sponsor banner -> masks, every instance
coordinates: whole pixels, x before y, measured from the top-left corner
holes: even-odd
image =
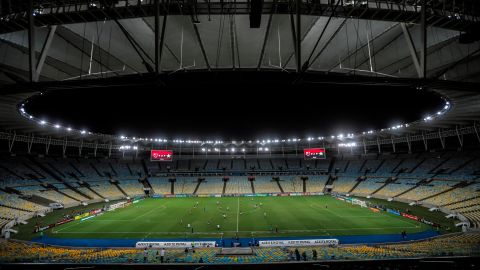
[[[78,215],[73,218],[76,220],[77,220],[81,219],[90,215],[90,213],[83,213],[85,214]]]
[[[426,225],[430,225],[434,227],[440,227],[440,225],[430,221],[423,219],[419,220],[423,223],[428,224]]]
[[[386,211],[389,213],[391,213],[399,216],[402,214],[400,212],[392,209],[388,209],[388,207]]]
[[[71,218],[68,219],[64,219],[57,222],[56,221],[56,225],[59,225],[64,224],[75,220]]]
[[[84,221],[92,218],[96,216],[93,215],[91,216],[89,216],[81,219],[80,221]]]
[[[191,248],[192,246],[196,248],[209,247],[215,247],[216,242],[214,241],[199,241],[191,242],[193,241],[190,241],[186,242],[137,242],[136,244],[136,248]]]
[[[90,213],[90,215],[95,215],[103,211],[101,210],[103,209],[94,209],[96,210],[91,210]]]
[[[37,228],[33,231],[36,233],[37,232],[40,232],[56,226],[55,224],[50,224],[47,226],[45,226]]]
[[[308,160],[311,159],[324,159],[326,158],[325,149],[323,148],[307,148],[309,149],[304,149],[304,159]]]
[[[287,246],[324,246],[335,245],[335,246],[339,244],[339,240],[337,239],[305,239],[303,240],[277,240],[259,241],[259,246],[262,247],[266,247]]]
[[[156,194],[152,195],[152,198],[160,198],[165,197],[161,194]]]
[[[376,208],[369,207],[370,210],[374,212],[380,212],[380,210]]]
[[[173,155],[173,151],[171,150],[151,150],[151,161],[172,161]]]
[[[418,217],[410,214],[405,213],[401,213],[401,217],[402,215],[403,217],[418,221],[419,219]]]

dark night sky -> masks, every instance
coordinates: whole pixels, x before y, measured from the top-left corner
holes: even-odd
[[[377,86],[344,86],[323,84],[314,86],[290,86],[284,82],[270,83],[260,86],[244,80],[240,82],[231,81],[212,85],[208,83],[199,84],[189,82],[174,88],[168,86],[161,89],[152,85],[130,86],[110,88],[55,91],[31,100],[26,107],[27,112],[53,123],[96,132],[138,137],[227,140],[234,139],[252,140],[256,139],[319,136],[327,136],[353,132],[353,133],[382,128],[417,120],[440,109],[443,103],[440,98],[429,93],[408,88]]]

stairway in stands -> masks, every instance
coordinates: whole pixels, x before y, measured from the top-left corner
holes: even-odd
[[[480,198],[480,196],[476,196],[474,197],[468,198],[461,200],[446,204],[440,206],[443,207],[444,207],[452,205],[459,203],[470,201],[474,201],[472,202],[477,203]]]
[[[254,181],[249,181],[251,186],[252,192],[252,194],[256,194],[255,193]]]
[[[64,179],[60,177],[51,169],[45,166],[40,162],[38,161],[33,157],[29,157],[29,160],[49,175],[54,179],[60,182],[68,188],[73,191],[85,198],[89,200],[94,199],[82,192],[77,189],[69,183],[65,181],[64,180]],[[79,200],[65,194],[65,196],[69,197],[77,201],[79,201]],[[57,192],[64,194],[64,193],[59,191],[55,188]]]
[[[362,177],[364,176],[357,178],[356,181],[355,185],[348,191],[349,194],[352,193],[361,182],[366,180],[366,177]]]
[[[381,186],[373,192],[372,193],[371,195],[375,194],[381,190],[389,184],[392,183],[393,183],[398,179],[395,177],[389,177],[382,186]]]
[[[65,193],[61,191],[57,188],[52,185],[49,184],[48,187],[49,188],[57,192],[58,193],[62,194],[62,195],[71,199],[78,202],[80,202],[82,201],[78,199]]]
[[[305,179],[302,179],[303,185],[303,193],[306,193],[307,191],[307,178],[303,178]]]
[[[225,192],[227,184],[228,180],[227,182],[224,178],[223,183],[222,194],[225,194]]]
[[[7,208],[17,210],[28,212],[35,212],[33,211],[24,209],[8,205],[1,204],[3,205],[0,206]]]
[[[284,194],[284,191],[280,183],[280,180],[275,180],[282,194],[283,192]]]
[[[473,181],[471,182],[463,181],[461,182],[456,184],[450,188],[441,192],[428,196],[420,200],[421,201],[423,201],[440,195],[451,191],[458,188],[462,188],[470,185],[474,183]]]
[[[138,180],[143,186],[145,188],[150,190],[150,194],[154,194],[155,193],[153,188],[151,184],[148,179],[148,177],[143,177],[145,178],[139,178]]]
[[[30,195],[32,196],[21,196],[22,199],[25,200],[29,201],[33,203],[48,207],[51,203],[55,203],[55,202],[46,198],[35,195]]]
[[[199,190],[198,189],[202,182],[201,180],[198,180],[197,184],[194,190],[193,194],[197,194],[195,193]]]
[[[103,199],[105,199],[105,197],[98,193],[98,192],[91,188],[89,183],[82,180],[74,173],[69,173],[70,177],[71,177],[77,180],[79,185],[79,186],[87,188],[88,190],[99,197]]]
[[[421,180],[412,187],[392,197],[400,197],[402,195],[407,193],[408,192],[409,192],[414,189],[424,184],[426,184],[432,181],[432,179],[423,179]]]
[[[175,181],[173,180],[169,180],[171,184],[171,193],[172,195],[175,194]]]
[[[123,190],[119,184],[119,182],[118,181],[111,178],[110,179],[110,183],[118,188],[118,189],[125,197],[129,197],[127,193]]]

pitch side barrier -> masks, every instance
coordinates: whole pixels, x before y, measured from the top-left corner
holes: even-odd
[[[143,241],[135,243],[135,247],[141,249],[147,248],[151,249],[168,248],[200,248],[217,247],[218,245],[216,241]],[[291,239],[287,240],[266,240],[258,241],[258,247],[283,247],[296,246],[300,247],[305,246],[327,246],[334,247],[339,245],[339,239]]]
[[[292,192],[288,192],[286,193],[273,193],[241,194],[156,194],[152,195],[152,198],[179,198],[196,197],[203,198],[201,197],[208,198],[232,197],[258,197],[281,196],[318,196],[325,195],[324,193],[320,192],[310,192],[302,193]]]
[[[72,216],[64,218],[55,222],[42,227],[36,226],[34,228],[34,233],[36,233],[58,226],[74,221],[78,220],[83,221],[90,219],[103,214],[104,212],[113,211],[120,208],[124,208],[143,200],[143,198],[136,197],[134,200],[122,201],[106,206],[102,208],[94,209],[84,213],[78,213]]]
[[[402,212],[396,209],[384,208],[383,208],[378,205],[372,204],[365,201],[337,194],[338,195],[333,195],[336,199],[349,203],[357,205],[359,205],[362,207],[368,207],[371,211],[375,212],[379,212],[383,211],[391,214],[399,216],[419,222],[429,225],[436,228],[441,228],[441,225],[430,221],[418,216],[408,213]]]

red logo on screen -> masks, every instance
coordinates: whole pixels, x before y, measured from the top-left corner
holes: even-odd
[[[173,151],[171,150],[151,150],[151,160],[160,161],[171,161],[173,156]]]
[[[311,148],[309,149],[304,149],[304,155],[305,159],[322,159],[326,158],[325,151],[325,149],[323,148]]]

